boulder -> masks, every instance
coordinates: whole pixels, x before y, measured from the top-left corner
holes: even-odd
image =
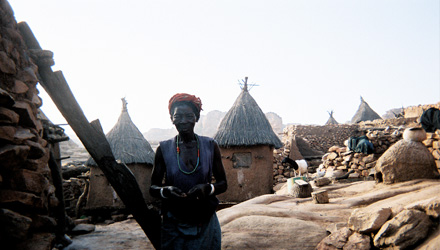
[[[294,249],[301,250],[314,249],[318,244],[327,234],[325,229],[313,222],[300,220],[295,218],[287,218],[252,215],[238,218],[222,226],[222,249],[239,249],[243,250],[252,249]]]
[[[379,230],[382,226],[388,219],[390,216],[392,211],[391,208],[380,208],[376,210],[364,209],[357,209],[353,210],[348,222],[349,227],[353,230],[362,233],[368,233],[373,232]]]
[[[421,142],[417,142],[410,140],[403,140],[405,139],[399,141],[389,148],[378,160],[376,164],[376,172],[375,176],[378,181],[383,181],[383,183],[388,184],[416,179],[435,179],[439,177],[439,173],[436,166],[435,161],[428,149]]]
[[[344,249],[359,250],[367,250],[371,249],[371,238],[367,235],[354,232],[349,238],[347,242],[344,246]]]
[[[368,250],[371,248],[371,241],[369,236],[354,232],[348,228],[344,227],[325,238],[320,242],[316,248],[318,250],[332,250],[345,249]]]
[[[335,249],[335,250],[343,248],[349,237],[352,233],[352,232],[348,227],[344,227],[334,233],[333,233],[325,238],[318,244],[316,249],[319,250]]]
[[[94,231],[95,231],[95,225],[91,224],[78,224],[71,230],[72,234],[77,235],[90,233]]]
[[[416,250],[437,250],[440,245],[440,227],[437,227],[437,228],[421,245],[416,248]]]
[[[427,237],[431,222],[428,215],[423,212],[416,210],[403,210],[392,219],[386,222],[381,228],[374,238],[374,246],[379,248],[406,249],[414,245]]]
[[[434,197],[429,199],[413,202],[415,203],[410,204],[405,207],[407,209],[415,209],[424,212],[428,215],[431,216],[436,219],[439,218],[440,214],[440,197]]]

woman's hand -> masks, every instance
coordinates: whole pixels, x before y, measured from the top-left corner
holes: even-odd
[[[199,184],[191,188],[187,194],[188,198],[199,199],[207,198],[210,194],[212,190],[212,186],[209,184]]]
[[[160,193],[162,197],[163,198],[167,199],[168,198],[173,199],[177,199],[186,198],[187,196],[186,194],[182,192],[179,188],[172,186],[165,186],[160,189]]]

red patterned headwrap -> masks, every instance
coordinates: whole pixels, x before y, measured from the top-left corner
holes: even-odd
[[[168,109],[171,114],[171,109],[174,103],[185,101],[190,102],[197,108],[199,112],[202,110],[202,103],[200,98],[193,95],[188,94],[184,93],[177,93],[179,94],[175,94],[169,101]]]

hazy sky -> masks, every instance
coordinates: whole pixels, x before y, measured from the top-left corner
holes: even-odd
[[[361,95],[380,116],[388,109],[440,102],[440,16],[439,0],[339,0],[305,1],[287,0],[202,0],[198,1],[136,0],[119,1],[109,0],[77,0],[73,1],[47,0],[9,0],[18,21],[27,21],[43,49],[54,51],[55,70],[62,70],[73,92],[89,121],[99,118],[106,133],[117,122],[122,106],[120,98],[127,97],[130,116],[142,133],[152,128],[172,128],[167,108],[169,98],[178,91],[194,94],[202,98],[204,114],[212,110],[228,111],[241,91],[238,81],[248,75],[250,84],[257,84],[249,91],[264,112],[275,112],[283,118],[283,123],[324,124],[329,117],[327,111],[334,110],[335,119],[342,123],[350,120],[359,106]],[[42,109],[54,123],[66,123],[48,97],[40,87],[43,103]]]

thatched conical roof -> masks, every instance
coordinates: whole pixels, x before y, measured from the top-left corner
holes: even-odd
[[[278,137],[274,132],[268,120],[252,96],[249,94],[247,86],[247,76],[242,91],[231,108],[219,124],[218,130],[214,137],[214,138],[221,147],[247,146],[264,145],[274,146],[276,148],[282,147],[282,143]]]
[[[334,119],[333,115],[333,111],[329,112],[328,112],[330,116],[329,118],[325,124],[326,125],[335,125],[340,124]]]
[[[119,160],[123,163],[127,164],[140,163],[153,164],[155,155],[152,147],[132,121],[128,113],[126,100],[122,97],[123,107],[120,117],[117,122],[111,130],[106,135],[106,136],[116,160]],[[90,165],[96,166],[97,165],[93,159],[89,158],[85,165],[92,166]]]
[[[351,123],[358,123],[364,121],[370,121],[378,119],[382,119],[368,104],[361,96],[361,103],[357,111],[353,117],[351,121]]]

